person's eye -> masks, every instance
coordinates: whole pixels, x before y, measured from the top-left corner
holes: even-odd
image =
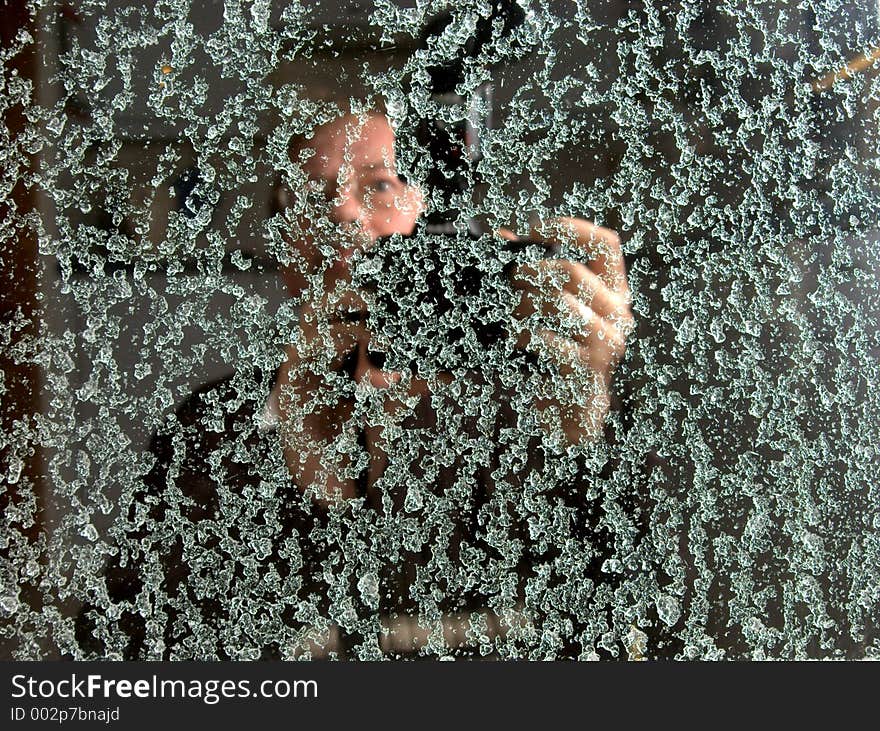
[[[368,182],[368,183],[365,187],[365,191],[374,194],[380,194],[390,192],[392,189],[391,181],[386,179],[375,179]]]
[[[365,188],[365,192],[370,195],[382,197],[386,198],[397,195],[400,191],[401,185],[397,180],[389,177],[382,177],[371,180]]]

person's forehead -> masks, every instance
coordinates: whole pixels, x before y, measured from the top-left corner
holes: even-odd
[[[394,166],[394,134],[386,118],[382,115],[374,114],[366,116],[347,115],[317,129],[308,146],[315,150],[315,155],[309,159],[308,168],[313,172],[336,175],[348,156],[350,165],[356,170],[390,166]]]

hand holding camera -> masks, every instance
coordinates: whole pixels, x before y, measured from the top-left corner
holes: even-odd
[[[633,324],[620,242],[615,233],[583,219],[557,219],[535,227],[525,241],[504,229],[496,236],[421,235],[378,240],[353,266],[354,281],[362,290],[368,306],[367,326],[374,349],[384,353],[383,367],[429,380],[440,371],[462,378],[475,371],[490,379],[495,371],[517,372],[550,430],[561,428],[567,442],[577,442],[599,436],[608,407],[608,388],[613,370],[620,359]]]
[[[561,218],[533,227],[531,240],[560,245],[574,254],[572,258],[549,258],[519,267],[512,273],[514,287],[522,294],[514,315],[522,325],[517,336],[517,346],[535,352],[555,363],[563,386],[557,394],[544,394],[537,404],[548,427],[560,426],[568,442],[574,443],[599,437],[609,405],[608,390],[613,372],[623,355],[627,339],[635,326],[630,306],[631,299],[619,237],[612,231],[578,218]],[[513,233],[503,230],[502,235],[511,240]]]

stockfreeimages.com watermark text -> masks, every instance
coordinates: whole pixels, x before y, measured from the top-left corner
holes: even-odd
[[[253,682],[247,679],[234,680],[162,679],[154,675],[136,680],[107,678],[99,674],[80,675],[71,672],[71,676],[58,680],[36,678],[23,674],[13,675],[11,698],[16,699],[51,700],[100,699],[111,701],[123,699],[180,699],[199,700],[212,706],[224,699],[318,698],[318,685],[316,680],[299,680],[271,679]]]

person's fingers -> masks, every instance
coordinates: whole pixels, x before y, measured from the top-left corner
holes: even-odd
[[[562,301],[567,308],[569,317],[572,322],[572,339],[581,344],[589,346],[595,352],[605,352],[611,357],[616,357],[624,351],[627,334],[623,328],[604,318],[578,298],[568,293],[563,293]]]
[[[567,243],[575,246],[584,252],[584,258],[612,291],[621,292],[627,289],[626,274],[620,239],[615,231],[602,227],[584,219],[562,217],[543,222],[532,228],[531,237],[541,241]]]
[[[516,233],[509,229],[502,227],[495,232],[502,238],[509,241],[515,241],[519,238]]]
[[[373,369],[368,369],[366,375],[371,386],[380,389],[386,389],[400,382],[401,378],[401,374],[396,372],[384,371]]]
[[[519,267],[514,274],[514,285],[522,289],[528,289],[532,294],[537,290],[544,292],[549,296],[555,290],[561,289],[576,296],[604,317],[629,317],[629,290],[613,290],[607,286],[604,280],[584,264],[568,260],[554,259]]]
[[[527,320],[516,339],[516,348],[546,351],[546,345],[551,345],[550,354],[564,374],[570,374],[585,367],[591,371],[609,375],[624,354],[629,330],[626,321],[614,321],[601,317],[597,312],[574,296],[566,292],[556,299],[553,312],[549,312],[549,303],[543,315],[557,323],[549,327],[543,326],[529,328]]]
[[[616,360],[615,354],[609,350],[599,350],[548,329],[541,329],[536,331],[531,347],[542,357],[553,363],[566,384],[565,388],[575,388],[579,398],[589,393],[599,393],[606,389]],[[573,398],[571,393],[568,398]]]

